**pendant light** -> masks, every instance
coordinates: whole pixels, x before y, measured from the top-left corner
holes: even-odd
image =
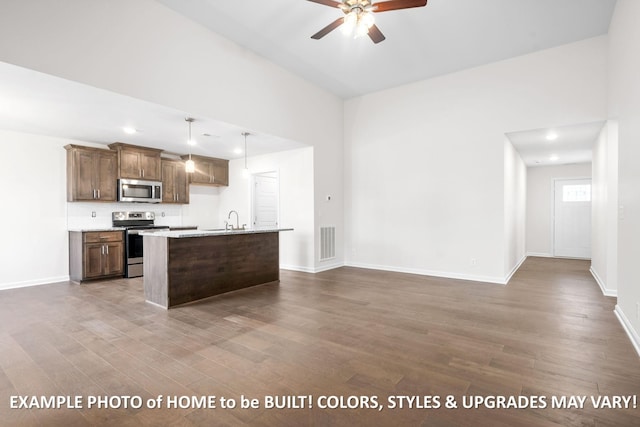
[[[244,162],[243,177],[248,178],[249,176],[249,170],[247,164],[247,136],[251,134],[248,132],[244,132],[240,135],[244,136]]]
[[[193,160],[191,158],[191,148],[189,148],[189,158],[185,163],[185,169],[186,173],[194,173],[195,171],[195,164]],[[193,140],[192,141],[191,130],[191,125],[194,120],[193,118],[188,117],[184,120],[188,122],[188,138],[187,142],[190,147],[195,144]]]

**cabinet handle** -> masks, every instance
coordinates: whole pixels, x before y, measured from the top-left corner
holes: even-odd
[[[142,169],[142,177],[144,177],[145,173],[144,174],[144,169]]]
[[[108,245],[105,245],[106,255],[110,254],[109,253]]]
[[[96,190],[94,189],[91,191],[93,192],[92,197],[94,199],[96,199]]]
[[[97,193],[97,198],[100,199],[101,198],[100,194],[100,190],[98,188]]]
[[[101,248],[101,255],[104,255],[104,245],[102,245]]]
[[[179,201],[179,194],[176,194],[176,201]]]

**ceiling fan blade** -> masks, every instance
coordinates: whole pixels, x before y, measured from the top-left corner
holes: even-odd
[[[427,0],[388,0],[390,1],[377,2],[373,4],[372,12],[382,12],[403,9],[418,7],[422,7],[427,5]]]
[[[333,7],[339,8],[343,8],[344,4],[341,2],[336,1],[332,0],[308,0],[308,1],[328,6]]]
[[[372,41],[376,44],[381,42],[385,40],[386,38],[376,25],[374,23],[369,29],[368,34]]]
[[[319,40],[320,39],[338,27],[343,24],[345,18],[341,17],[336,20],[319,31],[315,34],[310,37],[313,39]]]

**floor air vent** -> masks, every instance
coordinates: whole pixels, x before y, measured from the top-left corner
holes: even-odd
[[[335,258],[335,227],[320,227],[320,260],[326,260],[330,259]]]

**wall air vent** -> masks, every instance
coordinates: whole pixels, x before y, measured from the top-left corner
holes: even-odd
[[[320,261],[327,260],[335,258],[335,227],[320,227]]]

